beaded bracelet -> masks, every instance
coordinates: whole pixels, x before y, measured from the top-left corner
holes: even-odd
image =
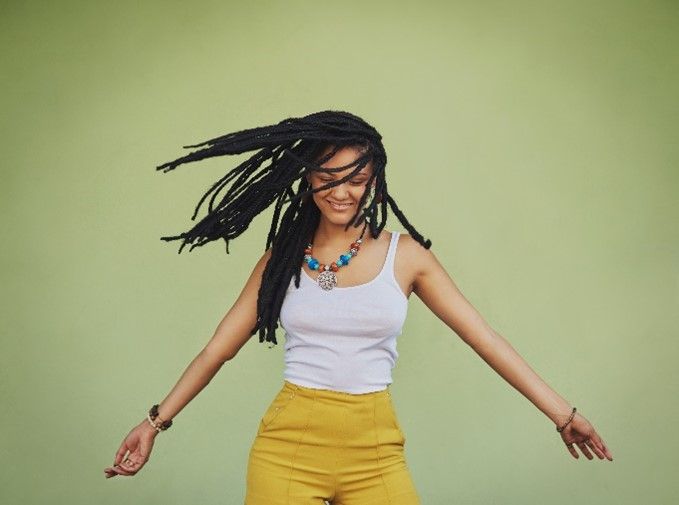
[[[163,421],[161,417],[160,419],[158,409],[160,404],[156,404],[152,406],[147,415],[147,420],[156,430],[158,432],[167,430],[168,428],[172,426],[172,420]],[[154,422],[157,418],[161,422]]]
[[[571,422],[574,416],[576,411],[576,407],[573,407],[572,411],[569,418],[564,425],[560,427],[558,426],[556,427],[556,431],[558,432],[562,432],[567,425]]]

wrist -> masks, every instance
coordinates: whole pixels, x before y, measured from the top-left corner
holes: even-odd
[[[160,432],[157,429],[150,424],[147,418],[146,418],[140,422],[139,426],[143,431],[153,433],[151,434],[156,435]]]
[[[562,432],[573,420],[576,414],[576,407],[572,407],[568,414],[559,415],[555,421],[556,429],[558,432]]]
[[[560,426],[567,422],[572,413],[573,407],[570,403],[563,399],[559,399],[559,401],[553,404],[548,408],[543,411],[555,425]]]
[[[150,426],[152,426],[158,431],[164,431],[168,429],[172,426],[173,422],[171,419],[165,419],[160,416],[158,409],[160,405],[156,404],[152,406],[147,415],[147,420]]]

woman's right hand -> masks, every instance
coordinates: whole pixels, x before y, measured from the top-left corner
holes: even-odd
[[[574,416],[571,422],[567,424],[563,431],[560,432],[561,438],[565,442],[567,449],[574,458],[578,459],[579,455],[574,447],[576,444],[589,460],[593,459],[589,449],[596,454],[599,459],[613,461],[612,453],[588,420],[578,412]]]
[[[155,437],[159,433],[145,420],[130,431],[123,441],[115,456],[113,466],[108,467],[104,470],[107,478],[113,477],[117,475],[132,476],[136,474],[145,464],[149,460]]]

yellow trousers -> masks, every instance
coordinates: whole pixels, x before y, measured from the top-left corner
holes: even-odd
[[[249,454],[245,505],[322,505],[326,500],[333,505],[421,505],[404,457],[405,437],[399,425],[388,388],[381,391],[363,394],[353,394],[323,389],[308,388],[284,381],[283,386],[265,412]]]

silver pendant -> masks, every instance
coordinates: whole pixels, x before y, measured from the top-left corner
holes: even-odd
[[[337,279],[334,271],[330,270],[324,270],[319,274],[317,278],[317,282],[322,289],[326,290],[330,290],[334,288],[337,283]]]

